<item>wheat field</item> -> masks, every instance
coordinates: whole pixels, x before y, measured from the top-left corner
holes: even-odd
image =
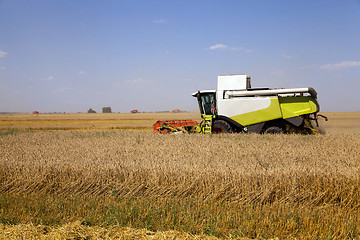
[[[156,135],[143,122],[137,131],[131,131],[127,128],[102,129],[99,122],[99,129],[75,130],[35,130],[34,125],[16,125],[27,117],[1,116],[1,120],[12,120],[12,127],[0,131],[0,239],[212,239],[218,238],[233,239],[360,239],[360,113],[327,113],[330,122],[319,122],[327,134],[317,135],[263,135],[249,134],[207,135]],[[137,114],[124,117],[111,115],[112,119],[131,122],[133,118],[144,119],[153,123],[158,119],[194,119],[193,115],[181,115],[174,114],[156,115]],[[89,116],[50,116],[60,124],[63,119],[80,120]],[[109,115],[97,115],[95,119],[107,121]]]
[[[25,130],[29,129],[36,130],[105,130],[109,129],[114,130],[152,131],[152,125],[158,120],[170,120],[193,119],[201,122],[200,114],[192,112],[181,112],[177,113],[163,112],[161,113],[138,113],[134,114],[130,113],[101,113],[89,114],[90,113],[71,114],[0,114],[0,129],[5,130],[14,129]]]

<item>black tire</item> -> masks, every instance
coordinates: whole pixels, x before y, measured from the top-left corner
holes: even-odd
[[[221,133],[231,133],[233,132],[231,127],[230,124],[223,120],[215,120],[214,124],[213,122],[212,133],[216,134]]]
[[[264,134],[281,134],[285,132],[279,127],[274,126],[267,128],[264,132]]]

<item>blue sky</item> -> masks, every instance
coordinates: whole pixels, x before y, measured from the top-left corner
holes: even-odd
[[[179,108],[183,110],[198,111],[196,101],[190,94],[200,89],[216,89],[218,74],[246,74],[252,77],[252,87],[315,87],[322,111],[360,111],[360,0],[279,0],[275,1],[263,0],[199,0],[195,1],[106,0],[0,0],[0,112],[29,112],[36,110],[43,112],[86,112],[90,107],[101,113],[102,107],[110,106],[114,112],[128,112],[133,109],[144,111],[158,111]]]

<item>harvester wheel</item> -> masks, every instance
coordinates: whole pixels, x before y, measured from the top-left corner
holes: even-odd
[[[215,120],[214,125],[213,123],[212,133],[216,134],[221,133],[232,133],[232,129],[231,127],[226,121],[222,120]]]
[[[281,134],[285,132],[279,127],[273,126],[268,128],[267,128],[264,133],[267,134]]]

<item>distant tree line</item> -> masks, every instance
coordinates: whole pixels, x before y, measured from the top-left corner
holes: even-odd
[[[171,111],[155,111],[155,113],[163,113],[168,112],[177,113],[186,112],[188,111],[184,111],[179,109],[174,109]],[[102,109],[102,113],[112,113],[112,111],[111,107],[103,107]],[[91,108],[86,112],[89,113],[97,113],[96,111]],[[140,113],[140,111],[138,110],[132,110],[131,113]],[[151,111],[150,111],[146,113],[151,113]],[[143,113],[145,113],[144,111]]]
[[[111,107],[103,107],[102,110],[103,113],[112,113]]]
[[[103,107],[102,109],[102,113],[112,113],[111,107]],[[96,111],[91,108],[86,112],[89,113],[96,113]]]

